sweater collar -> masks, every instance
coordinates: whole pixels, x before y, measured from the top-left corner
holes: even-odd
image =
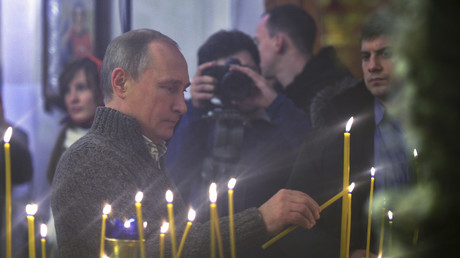
[[[149,156],[149,152],[147,146],[143,138],[140,126],[136,119],[117,110],[111,108],[105,107],[99,107],[96,109],[95,118],[91,130],[94,133],[104,135],[104,136],[117,141],[126,146],[130,146],[136,152],[140,152],[145,151]]]

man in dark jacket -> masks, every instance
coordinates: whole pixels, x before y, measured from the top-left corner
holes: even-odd
[[[186,102],[188,111],[181,119],[169,144],[165,159],[167,168],[171,171],[174,180],[186,201],[199,211],[197,221],[206,221],[209,213],[208,204],[208,186],[213,181],[222,187],[218,201],[219,214],[224,216],[228,214],[227,195],[227,182],[232,176],[238,179],[234,193],[235,212],[251,207],[258,207],[279,190],[285,186],[300,146],[309,128],[309,124],[306,114],[294,105],[290,99],[268,87],[263,77],[259,75],[259,55],[256,47],[249,36],[239,31],[219,31],[211,36],[198,50],[199,69],[191,84],[191,99]],[[239,90],[230,77],[228,84],[216,74],[209,74],[206,69],[215,69],[218,64],[221,69],[228,58],[235,58],[240,61],[242,70],[252,76],[253,81],[242,86],[249,88],[255,83],[259,84],[257,91],[240,102],[235,101],[218,106],[210,104],[213,97],[227,98],[216,90],[232,86],[232,93]],[[259,99],[271,99],[261,106]],[[234,74],[246,74],[239,71],[233,71]],[[213,112],[212,116],[207,115],[209,111]]]
[[[313,47],[317,30],[316,25],[312,17],[305,10],[295,5],[289,4],[285,4],[274,7],[266,12],[259,23],[254,37],[260,53],[262,74],[267,78],[276,79],[287,96],[292,99],[296,106],[300,107],[309,115],[313,100],[317,93],[325,87],[333,84],[347,77],[351,77],[351,74],[348,70],[340,61],[332,47],[324,47],[317,55],[313,55]]]
[[[350,161],[350,182],[355,182],[357,186],[353,192],[350,252],[352,258],[365,256],[367,228],[367,214],[370,185],[370,167],[376,167],[375,184],[375,192],[392,191],[399,191],[408,184],[411,178],[408,161],[408,150],[404,143],[404,135],[400,124],[395,115],[388,111],[392,101],[391,94],[397,85],[392,69],[391,16],[379,14],[372,17],[363,28],[362,35],[361,51],[364,80],[344,80],[339,85],[339,91],[321,92],[321,100],[313,105],[315,114],[322,129],[311,134],[302,149],[287,187],[309,193],[320,205],[342,190],[343,168],[343,157],[345,124],[352,115],[355,119],[351,130]],[[338,201],[323,211],[317,227],[311,231],[297,230],[283,240],[284,247],[297,257],[339,257],[340,243],[341,201]],[[379,240],[374,232],[371,239],[371,253],[377,254],[377,247],[375,243]],[[393,208],[392,203],[388,202],[385,207],[386,211]],[[381,210],[381,203],[375,204],[376,210]],[[379,229],[380,225],[373,224],[374,231]],[[374,213],[374,217],[382,215]]]

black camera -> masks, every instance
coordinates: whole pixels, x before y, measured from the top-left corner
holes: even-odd
[[[230,65],[241,65],[240,60],[231,58],[226,61],[224,66],[216,65],[203,70],[202,75],[206,75],[211,76],[217,79],[217,83],[215,89],[215,93],[217,97],[221,100],[224,107],[231,106],[231,101],[241,101],[248,97],[253,95],[259,90],[254,84],[251,78],[245,74],[239,71],[229,71]]]

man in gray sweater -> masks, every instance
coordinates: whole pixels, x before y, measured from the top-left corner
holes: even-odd
[[[165,192],[169,189],[174,192],[174,205],[176,234],[179,241],[185,226],[187,209],[163,164],[163,156],[166,150],[165,141],[171,137],[175,126],[181,116],[187,111],[183,93],[190,83],[185,59],[179,50],[176,42],[157,31],[143,29],[128,32],[114,39],[108,46],[103,63],[101,74],[104,99],[106,106],[98,108],[93,125],[89,132],[66,151],[59,162],[53,184],[51,203],[53,211],[60,255],[64,257],[97,257],[99,253],[102,210],[105,204],[111,204],[113,209],[108,218],[128,219],[137,217],[134,199],[137,192],[141,191],[145,194],[142,203],[143,220],[149,225],[144,230],[146,257],[158,256],[159,252],[159,231],[162,221],[168,220]],[[319,217],[319,206],[314,200],[304,193],[288,190],[281,190],[259,208],[251,208],[235,215],[235,232],[237,249],[242,249],[251,244],[262,243],[291,223],[310,229]],[[210,248],[210,222],[202,224],[194,223],[191,228],[182,254],[186,257],[202,257],[209,256]],[[220,226],[225,252],[229,252],[228,218],[220,218]],[[166,242],[166,258],[171,254],[170,244]]]

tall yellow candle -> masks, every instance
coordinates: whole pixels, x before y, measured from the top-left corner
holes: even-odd
[[[45,224],[41,224],[40,230],[41,238],[41,250],[42,258],[46,258],[46,238],[48,230],[47,229],[47,225]]]
[[[105,246],[104,248],[105,240],[106,222],[107,216],[111,211],[111,206],[107,204],[108,205],[105,205],[103,209],[102,222],[101,232],[100,247],[100,257],[103,258],[105,254]]]
[[[346,125],[344,136],[344,147],[343,178],[343,189],[347,188],[349,184],[349,178],[350,168],[349,164],[350,158],[350,131],[353,121],[353,116],[348,121]],[[346,246],[347,226],[348,204],[348,198],[342,198],[342,211],[341,230],[340,253],[340,257],[342,258],[346,257]]]
[[[135,203],[137,218],[137,223],[139,234],[139,242],[140,248],[141,258],[145,258],[145,248],[143,230],[143,226],[142,211],[142,207],[141,202],[143,198],[143,194],[142,192],[138,192],[135,197]]]
[[[219,254],[220,258],[222,258],[224,257],[223,248],[223,243],[221,235],[220,227],[219,222],[217,208],[216,204],[213,209],[213,213],[215,225],[216,234],[218,247]]]
[[[34,216],[38,209],[38,206],[35,204],[28,204],[27,206],[26,204],[26,209],[28,225],[28,230],[29,250],[29,258],[36,258],[35,239],[34,220]]]
[[[5,163],[5,222],[6,244],[6,258],[12,258],[12,236],[11,225],[12,221],[11,198],[11,163],[10,150],[10,146],[9,142],[12,136],[12,127],[8,127],[8,128],[5,132],[4,137],[4,141]]]
[[[215,183],[211,183],[210,186],[209,190],[210,206],[210,243],[211,257],[214,258],[216,257],[216,245],[215,226],[216,224],[213,210],[217,209],[216,208],[217,192],[217,187]]]
[[[347,258],[349,257],[350,249],[350,245],[351,227],[351,208],[352,192],[354,188],[354,184],[353,182],[352,186],[349,186],[348,191],[348,213],[347,218],[348,216],[347,227],[347,239],[346,256]]]
[[[371,233],[372,213],[372,207],[373,195],[375,176],[375,169],[373,166],[371,169],[371,179],[370,194],[369,199],[368,218],[367,234],[366,247],[366,258],[369,258],[370,250],[370,239]]]
[[[165,233],[168,231],[169,227],[169,223],[165,221],[161,227],[160,232],[160,258],[164,258],[164,243]]]
[[[419,188],[421,184],[420,171],[420,170],[418,162],[418,154],[416,149],[413,150],[413,151],[415,166],[417,181],[418,186]],[[418,226],[414,231],[413,240],[413,244],[416,245],[418,241],[419,230]]]
[[[298,225],[293,225],[283,231],[262,245],[262,249],[266,249],[267,248],[280,239],[298,227]],[[320,211],[324,210],[326,208],[333,203],[342,197],[347,193],[349,188],[347,188],[336,195],[326,202],[320,206]],[[353,187],[354,189],[355,183],[352,183],[349,187]]]
[[[194,219],[195,219],[196,213],[193,209],[190,209],[188,215],[188,221],[184,232],[181,240],[177,254],[177,257],[179,258],[180,257],[183,250],[186,238],[190,228],[192,224]]]
[[[235,186],[236,182],[236,178],[231,178],[228,183],[228,193],[229,223],[230,240],[231,252],[231,256],[232,258],[236,258],[235,234],[234,229],[234,213],[233,194],[233,190]]]
[[[385,209],[383,206],[382,211],[382,217],[381,224],[380,237],[379,244],[378,257],[384,257],[382,256],[383,252],[384,234],[384,230],[385,216]]]
[[[393,219],[393,215],[392,211],[388,211],[389,227],[389,237],[388,250],[390,257],[392,254],[392,229]]]
[[[220,257],[223,258],[224,257],[223,250],[223,244],[221,236],[219,221],[218,216],[216,200],[217,202],[217,187],[214,183],[215,186],[212,190],[214,191],[213,196],[216,196],[213,198],[214,202],[212,206],[211,204],[211,210],[213,218],[214,224],[215,234],[216,232],[217,243],[219,254]]]
[[[173,194],[171,190],[167,190],[165,197],[167,202],[167,206],[169,222],[171,240],[172,254],[174,258],[177,257],[177,248],[175,232],[174,217],[173,206],[172,201],[173,203]]]

